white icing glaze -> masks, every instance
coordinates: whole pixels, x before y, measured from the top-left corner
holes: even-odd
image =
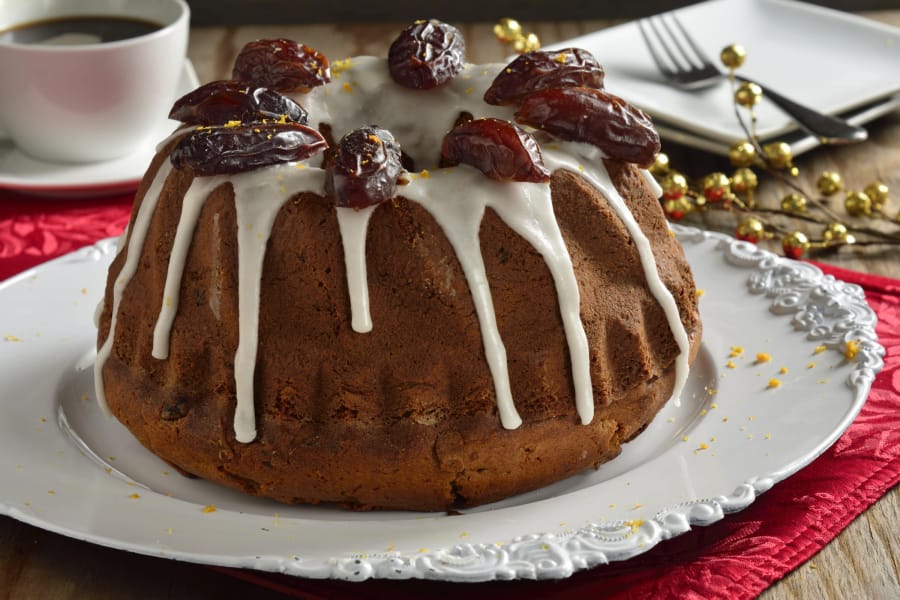
[[[519,427],[522,422],[513,402],[507,365],[507,355],[498,329],[489,285],[480,248],[479,231],[485,209],[493,195],[505,196],[522,185],[506,186],[498,182],[486,181],[482,173],[468,167],[460,167],[456,169],[445,169],[428,178],[415,178],[400,192],[403,196],[420,204],[434,217],[453,247],[467,281],[480,324],[484,349],[488,365],[493,378],[498,409],[502,425],[509,430]]]
[[[218,185],[225,183],[225,179],[218,177],[195,178],[183,198],[182,209],[169,258],[161,308],[154,330],[152,356],[158,359],[168,359],[171,327],[178,310],[183,271],[199,217],[208,196]]]
[[[103,367],[111,352],[122,293],[136,271],[146,235],[163,185],[172,168],[170,161],[164,161],[157,172],[143,199],[130,227],[130,235],[127,246],[127,253],[125,262],[113,285],[113,298],[109,331],[105,340],[98,351],[94,372],[95,391],[98,403],[104,412],[109,412],[104,390],[102,374]]]
[[[370,217],[377,206],[374,205],[361,210],[357,210],[345,207],[336,207],[336,213],[341,235],[345,261],[348,289],[351,305],[351,325],[353,330],[360,333],[367,333],[372,330],[373,325],[370,313],[366,265],[366,233]]]
[[[672,295],[660,278],[650,242],[645,235],[612,182],[602,162],[602,155],[596,147],[580,143],[569,142],[559,144],[560,150],[544,150],[545,165],[552,170],[563,168],[579,174],[592,184],[607,200],[631,236],[635,244],[650,291],[665,313],[668,323],[679,349],[679,354],[676,360],[676,374],[672,397],[676,406],[680,406],[680,395],[688,377],[690,343],[686,330],[681,320],[677,304]],[[583,159],[580,163],[573,155]]]
[[[253,384],[258,344],[258,330],[261,282],[265,251],[275,219],[282,206],[289,198],[302,191],[324,189],[324,171],[291,162],[266,169],[268,176],[260,177],[258,171],[239,174],[230,177],[234,189],[238,236],[238,289],[239,339],[235,357],[235,377],[237,401],[234,420],[236,439],[240,442],[251,442],[256,436]]]
[[[479,230],[486,207],[493,209],[507,225],[531,244],[547,263],[556,287],[572,366],[576,409],[583,424],[592,422],[594,407],[587,338],[580,317],[580,297],[572,263],[554,215],[549,184],[495,182],[469,166],[408,175],[409,183],[397,192],[424,207],[441,226],[454,249],[466,277],[479,320],[486,357],[493,379],[501,423],[508,429],[521,425],[511,392],[506,353],[498,328],[480,247]],[[261,278],[266,247],[274,220],[286,200],[302,192],[324,194],[324,171],[320,168],[322,157],[318,155],[302,163],[288,163],[227,177],[196,178],[185,199],[168,268],[164,297],[154,335],[153,357],[166,357],[186,257],[196,223],[208,192],[227,181],[234,187],[238,224],[239,342],[235,358],[236,405],[234,428],[238,442],[250,442],[256,437],[253,386],[258,340]],[[309,112],[312,126],[330,125],[335,140],[360,125],[377,124],[390,130],[419,167],[435,168],[443,135],[450,129],[460,112],[511,119],[512,108],[486,105],[481,98],[501,65],[469,66],[449,83],[426,94],[393,84],[384,59],[357,57],[328,84],[296,97]],[[676,362],[675,402],[687,376],[688,339],[673,298],[659,277],[650,245],[608,176],[598,149],[584,144],[562,143],[542,150],[549,169],[568,169],[580,174],[604,195],[635,241],[651,293],[662,306],[681,352]],[[353,329],[364,334],[373,328],[369,307],[365,252],[367,224],[375,206],[361,211],[337,208],[345,259]],[[99,382],[103,362],[108,357],[121,290],[136,269],[136,260],[169,163],[152,184],[135,220],[126,263],[115,286],[112,329],[98,356],[95,378]]]

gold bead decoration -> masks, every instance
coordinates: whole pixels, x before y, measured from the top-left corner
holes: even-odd
[[[736,228],[736,237],[741,240],[756,243],[765,237],[765,230],[763,222],[759,219],[755,217],[744,217],[738,224]]]
[[[758,178],[755,172],[748,168],[744,167],[736,170],[733,174],[731,180],[731,187],[735,192],[742,193],[752,192],[758,185]]]
[[[494,35],[502,42],[511,43],[523,35],[521,25],[514,19],[508,18],[504,18],[494,25],[493,30]]]
[[[723,49],[720,54],[720,60],[728,69],[736,69],[742,66],[746,58],[747,53],[745,48],[739,44],[731,44]]]
[[[703,193],[707,200],[711,202],[718,202],[724,200],[726,196],[730,195],[730,180],[724,173],[718,172],[707,174],[703,179],[702,184]]]
[[[872,210],[876,212],[881,212],[889,196],[889,188],[884,184],[880,182],[872,182],[864,188],[864,193],[870,198],[872,205]]]
[[[872,202],[869,196],[862,192],[849,192],[845,198],[844,206],[847,213],[852,216],[869,216],[872,212]]]
[[[683,197],[688,188],[688,184],[684,175],[676,171],[671,171],[659,182],[663,190],[663,197],[666,199],[674,199]]]
[[[786,256],[791,258],[798,259],[807,251],[810,246],[809,238],[802,231],[795,231],[785,235],[782,239],[782,248]]]
[[[746,107],[752,107],[758,103],[762,95],[762,90],[757,84],[750,82],[745,82],[740,85],[735,93],[735,101],[740,105]]]
[[[805,213],[807,210],[807,198],[803,195],[795,191],[784,196],[781,202],[781,208],[786,211],[794,213]]]
[[[824,242],[828,245],[845,244],[851,244],[855,242],[855,237],[849,233],[847,226],[839,222],[834,222],[826,225],[826,227],[822,234]]]
[[[784,142],[773,142],[763,146],[764,155],[768,164],[777,169],[787,169],[792,167],[792,152],[790,146]]]
[[[504,43],[512,44],[514,50],[519,54],[536,50],[541,46],[539,38],[536,34],[523,31],[520,23],[514,19],[504,18],[494,25],[493,30],[495,37],[500,41]]]
[[[819,177],[816,184],[818,191],[826,197],[834,194],[843,189],[843,182],[841,177],[838,173],[831,171],[824,171]]]
[[[756,150],[752,143],[746,140],[735,144],[728,150],[728,157],[731,164],[736,167],[749,167],[754,163],[757,157]]]
[[[692,211],[694,207],[688,198],[682,195],[681,197],[665,200],[663,204],[664,211],[668,217],[674,220],[679,220]]]
[[[664,153],[658,153],[653,163],[650,167],[649,170],[652,175],[658,179],[670,171],[670,164],[669,157]]]

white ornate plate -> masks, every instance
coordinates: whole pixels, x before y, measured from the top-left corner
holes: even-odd
[[[0,284],[0,316],[0,509],[7,515],[42,528],[116,548],[196,562],[284,572],[292,575],[360,580],[368,578],[428,578],[475,581],[520,578],[562,578],[580,569],[641,554],[664,540],[748,506],[760,494],[814,459],[839,437],[859,412],[882,360],[874,332],[875,315],[865,303],[861,289],[824,275],[813,266],[786,260],[723,236],[678,227],[700,288],[705,338],[680,408],[670,402],[645,432],[626,447],[621,456],[599,469],[525,495],[455,515],[394,512],[351,513],[328,507],[286,506],[232,492],[203,481],[185,479],[140,447],[117,422],[100,414],[94,402],[90,371],[94,333],[91,320],[115,246],[110,239],[20,275]],[[859,342],[860,350],[854,361],[843,355],[846,341]],[[770,362],[757,362],[755,355],[769,353]],[[744,347],[743,355],[728,357],[736,346]]]

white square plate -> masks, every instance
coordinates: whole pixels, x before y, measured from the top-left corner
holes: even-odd
[[[900,90],[900,29],[857,16],[789,0],[713,0],[676,10],[678,18],[707,54],[716,61],[722,48],[735,42],[747,48],[748,58],[739,71],[745,77],[756,80],[796,101],[829,114],[841,114],[883,100],[889,111],[897,105],[894,97]],[[698,91],[681,91],[665,81],[658,71],[645,47],[636,21],[555,44],[553,48],[579,46],[591,51],[606,70],[606,85],[610,92],[623,97],[648,112],[657,120],[688,133],[687,139],[678,140],[693,145],[691,137],[704,138],[724,148],[746,137],[734,114],[731,86],[725,79],[721,85]],[[764,140],[796,131],[797,125],[778,108],[764,100],[757,105],[757,135]],[[815,146],[807,142],[804,149]]]

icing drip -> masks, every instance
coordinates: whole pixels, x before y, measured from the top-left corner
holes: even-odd
[[[256,438],[254,391],[253,383],[257,356],[261,282],[266,247],[276,217],[283,204],[298,192],[324,189],[324,170],[298,167],[288,162],[267,170],[267,177],[259,177],[255,171],[232,176],[237,217],[238,259],[238,297],[239,339],[235,357],[236,406],[234,420],[234,429],[237,441],[247,443]]]
[[[348,288],[351,305],[351,325],[353,330],[360,333],[369,333],[373,327],[369,306],[366,265],[366,232],[371,215],[377,205],[373,205],[358,211],[348,207],[336,207],[336,213],[341,235],[344,253]]]
[[[590,423],[594,415],[594,400],[590,372],[588,342],[580,314],[580,295],[577,281],[569,254],[553,211],[551,190],[549,184],[519,184],[518,189],[523,195],[517,205],[493,200],[489,204],[510,227],[530,243],[541,254],[551,273],[557,292],[559,307],[569,351],[574,385],[576,409],[583,425]]]
[[[594,407],[587,338],[580,317],[580,295],[572,263],[554,215],[549,184],[496,182],[469,166],[433,170],[430,177],[411,175],[399,194],[424,207],[440,226],[454,249],[468,283],[479,320],[486,359],[493,378],[501,424],[510,430],[522,424],[511,394],[506,352],[499,332],[480,247],[479,232],[485,209],[490,208],[544,258],[555,284],[572,367],[576,408],[582,423],[592,422]],[[302,163],[287,163],[236,175],[195,179],[185,197],[169,263],[163,300],[154,332],[153,357],[166,358],[187,254],[204,201],[215,187],[229,181],[234,189],[238,231],[239,344],[235,355],[236,406],[233,429],[239,442],[255,440],[254,376],[257,357],[261,278],[267,244],[276,216],[285,202],[303,191],[323,195],[325,172],[320,167],[323,156],[315,156]],[[336,138],[362,124],[377,123],[391,130],[420,168],[435,166],[442,137],[460,113],[511,119],[513,108],[486,105],[481,97],[502,65],[468,66],[449,83],[429,92],[425,102],[421,91],[404,89],[392,83],[385,60],[360,56],[330,84],[296,97],[309,111],[314,128],[329,123]],[[596,147],[575,143],[559,143],[559,151],[542,148],[547,168],[576,171],[605,196],[635,242],[651,293],[663,309],[679,348],[674,395],[676,403],[687,376],[689,341],[672,295],[661,281],[649,242],[613,185]],[[336,208],[343,245],[354,332],[372,331],[367,282],[365,248],[368,223],[375,206],[360,211]],[[153,181],[134,220],[126,261],[114,287],[111,331],[98,353],[95,374],[99,404],[105,408],[101,372],[111,347],[122,290],[134,274],[152,214],[171,163],[166,161]],[[644,173],[657,193],[660,188]]]
[[[161,308],[154,330],[152,356],[158,359],[168,359],[171,327],[178,310],[183,271],[199,216],[209,194],[218,186],[228,181],[220,176],[210,178],[194,178],[183,199],[182,209],[170,255]]]
[[[580,297],[572,263],[554,215],[549,184],[499,182],[486,179],[481,172],[467,166],[436,171],[430,179],[416,178],[402,190],[402,195],[422,205],[436,220],[453,246],[470,287],[481,326],[486,356],[494,380],[503,427],[517,428],[521,422],[516,412],[511,395],[505,350],[496,325],[496,320],[480,249],[479,232],[485,208],[491,207],[508,226],[532,245],[543,257],[554,280],[569,350],[575,388],[576,409],[583,424],[592,421],[594,409],[593,394],[590,376],[587,338],[580,317]],[[459,190],[467,190],[463,196]]]
[[[446,235],[454,250],[467,280],[480,324],[485,355],[494,383],[499,415],[504,428],[514,429],[520,426],[522,421],[515,408],[512,397],[507,364],[507,355],[498,329],[489,286],[480,248],[479,231],[485,208],[491,195],[506,196],[521,184],[507,185],[491,181],[486,181],[482,173],[467,167],[451,170],[445,170],[428,179],[417,178],[401,191],[403,196],[420,204],[433,216]],[[466,190],[465,194],[460,195],[460,190]]]
[[[160,167],[147,191],[130,228],[130,238],[127,245],[127,254],[125,262],[113,285],[113,299],[109,331],[106,339],[98,351],[94,369],[94,383],[98,404],[104,412],[109,412],[104,391],[102,372],[105,363],[111,352],[117,321],[117,315],[123,291],[133,276],[137,269],[141,252],[151,219],[164,183],[172,168],[170,161],[164,161]]]
[[[635,244],[650,291],[663,310],[674,338],[679,349],[679,354],[676,360],[676,374],[672,397],[676,406],[680,406],[680,396],[687,379],[689,368],[690,341],[680,317],[678,307],[671,293],[661,280],[650,243],[610,179],[602,161],[602,155],[597,148],[584,144],[571,142],[559,145],[568,152],[544,150],[544,159],[547,166],[552,170],[563,168],[581,175],[597,189],[607,200],[631,236]],[[572,155],[584,157],[584,164],[580,164],[572,158]]]

